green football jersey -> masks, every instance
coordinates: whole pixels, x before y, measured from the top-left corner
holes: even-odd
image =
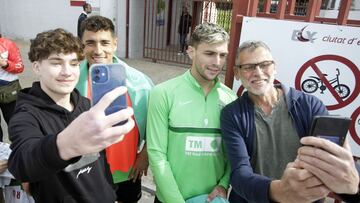
[[[190,197],[210,193],[217,184],[228,189],[230,172],[230,165],[227,160],[221,135],[220,128],[220,111],[227,104],[236,99],[234,92],[223,84],[217,78],[215,84],[211,91],[206,96],[202,88],[188,70],[183,75],[163,83],[155,87],[150,95],[147,129],[147,144],[151,169],[154,175],[157,188],[157,196],[161,202],[183,202]]]

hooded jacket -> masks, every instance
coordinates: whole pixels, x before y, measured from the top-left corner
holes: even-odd
[[[105,159],[103,151],[98,160],[79,169],[67,173],[63,169],[70,164],[78,161],[81,157],[77,157],[67,161],[61,159],[56,143],[57,135],[79,115],[90,108],[90,102],[85,98],[80,96],[76,89],[71,94],[71,100],[74,105],[74,110],[70,112],[64,108],[56,104],[46,93],[41,90],[39,82],[35,82],[31,88],[26,88],[19,93],[15,110],[9,125],[9,134],[12,152],[9,157],[8,166],[10,171],[16,179],[22,182],[30,182],[30,191],[36,202],[44,202],[48,203],[57,202],[85,202],[89,203],[96,202],[115,202],[115,195],[109,183],[110,179],[110,172]]]

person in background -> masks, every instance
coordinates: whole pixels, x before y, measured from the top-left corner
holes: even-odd
[[[180,52],[177,54],[181,55],[185,55],[186,54],[187,42],[187,36],[190,30],[190,28],[192,24],[192,16],[189,14],[187,6],[184,6],[181,14],[180,19],[178,26],[178,30],[180,43]]]
[[[126,87],[117,88],[106,94],[97,104],[90,108],[90,101],[79,94],[75,87],[78,81],[80,72],[79,65],[83,57],[82,46],[78,38],[63,29],[60,28],[39,33],[31,42],[29,56],[33,70],[40,80],[33,83],[32,87],[23,89],[18,95],[17,105],[9,125],[9,136],[11,143],[10,147],[12,151],[8,161],[8,169],[18,181],[30,183],[29,190],[36,202],[54,203],[59,202],[73,202],[96,203],[100,202],[115,203],[115,194],[111,184],[109,184],[110,173],[103,150],[110,145],[122,140],[124,134],[128,133],[134,126],[132,118],[133,110],[129,107],[118,112],[105,116],[105,109],[119,96],[126,93]],[[98,159],[78,168],[73,167],[84,159],[84,155],[101,152]],[[114,125],[125,120],[129,120],[124,125],[118,126]]]
[[[22,73],[24,69],[24,65],[21,56],[20,51],[15,42],[12,41],[4,37],[0,33],[0,107],[4,119],[8,124],[13,112],[15,107],[17,94],[21,88],[20,83],[18,78],[18,74]],[[3,141],[3,132],[0,127],[0,141]]]
[[[220,131],[220,110],[228,103],[236,98],[234,92],[221,83],[218,77],[224,67],[228,53],[228,46],[229,36],[224,29],[215,24],[205,23],[197,26],[191,36],[188,50],[188,54],[192,61],[191,68],[182,75],[158,85],[152,90],[149,103],[147,131],[147,138],[150,166],[155,179],[156,189],[156,197],[155,202],[182,203],[191,198],[206,194],[209,202],[218,197],[227,198],[227,190],[229,186],[230,166],[227,160]]]
[[[221,129],[226,148],[231,165],[231,181],[232,189],[229,200],[236,203],[255,202],[279,202],[296,203],[317,201],[327,196],[329,192],[340,193],[345,201],[359,202],[359,195],[351,195],[359,192],[359,178],[348,142],[342,147],[322,138],[308,137],[313,117],[320,115],[329,115],[325,105],[317,98],[281,84],[273,85],[277,71],[277,68],[269,47],[263,41],[247,41],[242,43],[238,49],[234,73],[235,79],[240,80],[242,84],[247,90],[241,97],[226,106],[221,113]]]
[[[4,37],[0,33],[0,96],[0,107],[4,120],[8,124],[13,113],[16,103],[16,99],[17,95],[21,88],[21,86],[18,78],[18,74],[22,73],[24,69],[24,65],[22,59],[20,51],[15,42],[11,40]],[[0,173],[4,172],[7,168],[7,159],[2,159],[4,160],[0,160]],[[4,133],[1,127],[0,128],[0,142],[4,141]],[[0,188],[0,203],[3,196],[2,188]],[[1,117],[0,119],[0,124],[1,126]]]
[[[81,29],[81,25],[84,20],[88,17],[88,13],[89,15],[92,11],[92,8],[90,4],[89,3],[85,3],[82,7],[83,7],[83,12],[79,15],[77,25],[77,35],[80,39],[82,35]]]
[[[113,175],[113,181],[116,186],[117,202],[129,203],[136,202],[140,199],[142,194],[141,189],[141,176],[147,175],[148,163],[148,158],[145,140],[145,131],[147,112],[148,98],[153,85],[152,81],[143,73],[129,66],[114,55],[117,48],[117,38],[115,35],[115,27],[111,20],[105,17],[99,16],[93,16],[86,19],[83,23],[81,30],[83,34],[81,39],[84,46],[84,51],[86,59],[80,65],[80,78],[77,87],[81,94],[90,98],[91,93],[89,87],[89,67],[94,64],[108,64],[117,63],[125,67],[126,75],[126,85],[129,92],[126,94],[128,106],[133,106],[134,112],[135,128],[126,135],[123,141],[115,144],[106,149],[107,160],[110,165],[110,168]]]

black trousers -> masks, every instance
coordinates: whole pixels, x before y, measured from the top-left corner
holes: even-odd
[[[183,34],[179,34],[180,42],[180,46],[181,50],[180,51],[184,53],[185,52],[187,48],[186,46],[187,42],[186,43],[187,34],[185,33],[181,33]]]
[[[0,108],[2,112],[3,117],[7,124],[8,124],[10,119],[13,114],[14,108],[15,110],[16,101],[12,101],[14,102],[6,103],[0,103]],[[1,127],[0,130],[0,141],[3,141],[3,131]],[[0,120],[0,125],[1,123],[1,118]],[[8,129],[3,129],[6,130]]]

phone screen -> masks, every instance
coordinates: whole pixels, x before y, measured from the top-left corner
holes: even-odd
[[[94,105],[108,92],[120,86],[126,86],[126,75],[125,68],[120,64],[96,64],[90,67],[91,88],[92,105]],[[125,94],[115,99],[110,105],[106,108],[105,113],[107,115],[111,114],[127,107],[126,96]],[[127,121],[119,123],[120,124],[127,123],[125,122]]]
[[[343,145],[340,143],[340,136],[334,136],[320,135],[315,135],[318,137],[326,139],[330,141],[339,145]]]
[[[326,139],[335,143],[341,146],[342,146],[345,140],[350,123],[351,119],[346,117],[334,116],[316,116],[313,121],[312,126],[310,131],[310,135]]]

